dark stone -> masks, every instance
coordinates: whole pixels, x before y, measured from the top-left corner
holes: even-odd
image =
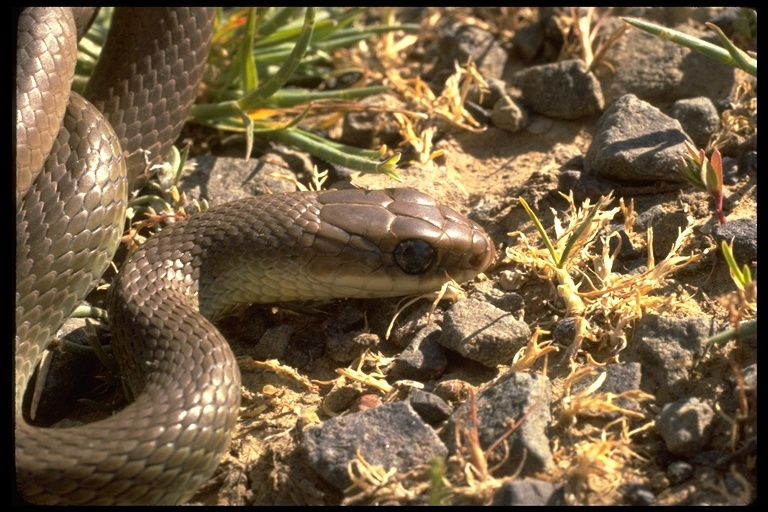
[[[522,91],[522,103],[534,112],[553,118],[571,120],[598,114],[605,107],[599,83],[592,73],[588,69],[582,60],[569,60],[555,63],[529,67],[515,74],[512,81]]]
[[[321,477],[341,492],[352,484],[347,469],[349,462],[357,458],[358,452],[368,463],[405,472],[418,465],[427,465],[436,457],[445,458],[448,451],[432,428],[425,424],[407,401],[382,405],[362,412],[330,419],[317,426],[307,427],[301,431],[301,446],[308,463]]]
[[[714,425],[714,412],[710,406],[696,398],[688,398],[665,405],[656,420],[656,430],[663,439],[669,452],[673,454],[691,456],[701,452],[709,442]]]
[[[757,219],[742,218],[728,221],[723,224],[717,225],[713,231],[713,234],[719,246],[722,241],[730,244],[733,239],[733,253],[737,263],[741,266],[757,260]]]
[[[684,396],[688,387],[689,374],[695,361],[702,356],[706,339],[710,334],[710,321],[704,318],[675,318],[663,317],[653,314],[647,314],[637,323],[634,338],[625,351],[627,361],[640,363],[643,371],[642,390],[656,396],[657,404],[662,405]]]
[[[607,109],[596,125],[594,137],[585,157],[585,172],[592,175],[619,182],[643,182],[662,181],[683,183],[684,179],[676,170],[680,162],[680,157],[686,153],[684,143],[688,138],[678,121],[667,116],[656,108],[630,94],[623,96]]]
[[[489,367],[505,364],[510,364],[515,353],[526,344],[530,335],[530,328],[523,322],[516,319],[510,314],[486,302],[469,299],[455,304],[444,314],[443,333],[440,339],[440,344],[466,357]]]
[[[720,116],[712,100],[706,97],[697,97],[678,100],[672,106],[670,112],[671,116],[680,122],[684,130],[690,137],[696,146],[701,147],[707,146],[710,138],[720,127]]]
[[[534,479],[524,479],[522,480],[509,480],[504,482],[494,495],[493,502],[493,506],[561,506],[565,505],[564,490],[563,486],[558,486],[546,481]]]
[[[520,475],[525,476],[554,469],[554,465],[547,432],[551,418],[550,408],[551,396],[551,387],[548,379],[540,375],[509,371],[490,386],[477,395],[475,399],[477,415],[477,433],[481,447],[488,447],[509,432],[511,423],[520,422],[519,426],[505,440],[508,450],[508,457],[496,471],[495,475],[509,475],[517,470],[524,451],[526,456]],[[466,400],[454,414],[446,431],[453,433],[457,425],[461,433],[470,427],[471,402]],[[489,465],[498,463],[504,449],[501,445],[495,453],[498,458],[490,458]],[[449,436],[449,443],[455,443],[455,436]],[[466,450],[466,436],[461,442]]]

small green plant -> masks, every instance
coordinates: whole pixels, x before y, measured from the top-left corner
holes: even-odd
[[[757,318],[752,318],[743,322],[742,320],[755,315],[757,308],[757,283],[753,280],[749,266],[745,264],[740,268],[733,255],[732,245],[724,241],[721,244],[721,251],[727,263],[732,278],[738,290],[738,297],[731,306],[731,315],[733,327],[710,337],[707,341],[707,347],[717,343],[722,343],[741,337],[756,335]]]
[[[716,33],[723,45],[721,47],[698,38],[646,21],[630,18],[622,18],[626,23],[658,37],[669,40],[731,66],[739,68],[753,76],[757,76],[757,60],[744,51],[735,46],[719,27],[711,23],[705,24]]]
[[[342,113],[350,108],[351,103],[371,95],[386,93],[389,89],[383,85],[353,86],[335,90],[312,90],[298,86],[304,81],[314,78],[316,82],[333,74],[355,71],[367,77],[366,70],[349,65],[340,67],[332,53],[371,39],[379,34],[398,31],[413,33],[418,31],[418,25],[356,26],[355,22],[368,11],[364,8],[266,8],[218,9],[208,64],[210,72],[205,80],[204,101],[195,105],[190,114],[191,122],[226,131],[244,133],[246,138],[246,154],[250,154],[255,136],[261,136],[307,152],[331,163],[340,165],[365,173],[382,173],[399,180],[395,170],[401,154],[391,154],[386,146],[371,150],[343,145],[317,135],[299,126],[308,117],[320,111]],[[92,27],[80,43],[74,89],[81,91],[92,72],[108,33],[113,8],[102,8]]]
[[[740,292],[745,292],[750,286],[754,284],[752,279],[751,272],[748,265],[744,264],[742,268],[740,269],[733,255],[732,242],[730,245],[724,241],[721,244],[721,250],[728,265],[732,279]]]
[[[364,13],[365,9],[319,10],[309,7],[301,17],[301,9],[294,8],[237,10],[232,12],[219,11],[209,64],[220,72],[207,91],[208,103],[195,105],[191,113],[191,121],[219,129],[245,133],[247,143],[246,154],[250,153],[254,136],[258,135],[308,152],[327,161],[367,173],[383,173],[398,180],[395,168],[401,156],[397,153],[386,158],[387,147],[376,150],[355,148],[334,142],[298,127],[316,108],[335,104],[337,111],[344,112],[344,104],[372,95],[387,92],[386,86],[353,87],[337,90],[314,91],[292,85],[299,78],[328,76],[332,51],[369,39],[382,32],[398,30],[413,31],[415,26],[354,27],[352,23]]]
[[[688,153],[682,157],[682,164],[678,166],[679,173],[689,182],[697,188],[710,194],[714,198],[716,214],[721,225],[727,221],[723,212],[723,202],[724,196],[722,158],[720,153],[716,148],[712,153],[711,158],[707,157],[703,149],[698,150],[686,140],[685,144]]]
[[[563,250],[558,254],[541,222],[522,196],[518,200],[535,226],[550,253],[553,262],[558,269],[563,269],[576,242],[583,238],[585,234],[589,233],[587,229],[591,226],[592,221],[597,213],[601,210],[603,202],[609,203],[613,200],[610,195],[607,197],[600,197],[597,202],[589,211],[586,215],[583,222],[570,234]]]

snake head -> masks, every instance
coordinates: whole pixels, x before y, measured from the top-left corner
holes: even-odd
[[[313,245],[318,254],[307,263],[314,274],[328,285],[345,289],[345,297],[373,297],[396,296],[435,291],[451,279],[461,283],[470,280],[490,266],[496,258],[496,251],[492,240],[480,225],[427,195],[412,189],[405,188],[372,191],[358,190],[329,191],[318,194],[320,224]]]

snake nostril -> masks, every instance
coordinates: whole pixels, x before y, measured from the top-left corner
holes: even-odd
[[[395,261],[402,271],[408,274],[420,274],[425,272],[431,268],[435,262],[437,254],[434,248],[428,243],[422,240],[406,240],[397,245],[394,252]]]

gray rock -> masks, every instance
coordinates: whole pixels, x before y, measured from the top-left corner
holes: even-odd
[[[266,329],[251,353],[252,357],[258,360],[279,359],[283,358],[289,346],[291,338],[295,331],[293,327],[289,325],[280,325]]]
[[[561,172],[558,176],[558,184],[557,189],[567,194],[573,191],[574,199],[578,204],[588,198],[596,200],[601,196],[605,196],[616,189],[616,184],[607,181],[587,174],[578,170],[569,169]]]
[[[509,480],[504,482],[494,495],[493,502],[493,506],[552,506],[565,505],[564,494],[564,490],[562,486],[558,486],[546,481],[534,479],[525,479],[521,480]]]
[[[417,389],[413,389],[408,398],[413,408],[421,418],[429,424],[434,426],[439,424],[448,419],[453,411],[452,409],[443,399],[432,393]]]
[[[599,77],[606,104],[610,105],[624,95],[628,93],[656,105],[667,104],[683,98],[706,96],[715,102],[728,95],[733,84],[735,75],[735,69],[682,46],[646,33],[638,29],[631,28],[605,53],[605,59],[613,65],[615,72],[600,72]],[[674,28],[716,43],[711,32],[703,32],[682,26]]]
[[[221,204],[246,197],[268,193],[290,192],[296,190],[295,186],[291,180],[295,179],[295,175],[283,168],[270,164],[258,159],[247,160],[240,158],[203,156],[189,160],[196,165],[193,171],[183,173],[179,182],[179,189],[185,192],[189,198],[199,200],[206,199],[212,204]],[[167,178],[161,182],[166,186],[171,185]],[[278,178],[273,175],[283,176],[287,179]]]
[[[682,99],[675,102],[670,109],[671,116],[680,122],[684,130],[689,136],[696,146],[700,147],[704,147],[708,144],[710,137],[720,128],[720,117],[712,100],[706,97],[695,97],[697,98]]]
[[[641,389],[642,370],[641,365],[635,362],[623,362],[606,365],[604,368],[606,375],[605,380],[597,392],[611,393],[617,395],[627,391]],[[639,411],[641,408],[640,404],[636,401],[625,398],[616,400],[616,405],[629,410]],[[593,383],[595,379],[585,379],[575,384],[571,393],[575,394]],[[616,417],[620,413],[607,413],[603,416],[612,417]]]
[[[647,487],[641,484],[636,483],[632,483],[622,487],[623,494],[628,504],[635,506],[649,506],[653,504],[656,498],[653,492]]]
[[[494,126],[503,130],[513,133],[522,129],[527,125],[528,117],[525,109],[510,97],[505,95],[500,98],[493,106],[491,120]]]
[[[512,53],[526,63],[532,63],[541,51],[541,48],[544,42],[544,31],[541,23],[532,23],[527,25],[524,25],[515,30],[511,41],[512,45]]]
[[[571,120],[597,114],[604,108],[604,102],[599,83],[582,60],[569,60],[559,62],[529,67],[515,74],[512,81],[521,91],[523,104],[534,112],[553,118]]]
[[[739,167],[742,176],[749,173],[757,173],[757,151],[751,150],[743,153]]]
[[[632,95],[628,94],[616,101],[602,116],[596,126],[593,140],[585,156],[584,167],[588,174],[619,182],[639,182],[658,181],[677,182],[681,183],[685,181],[677,171],[681,156],[686,152],[684,142],[688,139],[679,122],[664,114],[656,108]]]
[[[389,375],[396,379],[410,379],[420,381],[434,380],[439,378],[444,372],[447,365],[447,358],[444,348],[438,343],[443,331],[437,325],[431,324],[418,332],[411,343],[394,361]]]
[[[340,142],[354,147],[365,148],[373,148],[385,144],[391,147],[395,147],[401,141],[402,137],[396,124],[392,120],[390,113],[377,111],[373,109],[360,112],[350,112],[344,118]],[[394,109],[405,108],[398,100],[391,95],[378,95],[360,100],[361,104],[379,108]]]
[[[653,252],[655,257],[659,259],[665,258],[669,253],[678,238],[680,232],[686,228],[688,224],[688,219],[686,214],[680,210],[676,212],[668,212],[658,217],[652,225],[653,229]]]
[[[714,424],[714,412],[710,406],[696,398],[689,398],[665,405],[656,420],[656,430],[663,439],[668,450],[673,454],[691,456],[696,454],[705,448],[709,442]]]
[[[399,324],[393,331],[390,340],[393,344],[400,348],[405,348],[411,343],[418,332],[433,324],[441,325],[443,317],[443,312],[439,307],[432,311],[432,303],[422,303],[413,307],[413,309]]]
[[[651,206],[644,211],[639,213],[634,223],[635,230],[640,231],[644,231],[653,226],[667,213],[661,205],[656,204],[656,205]]]
[[[723,177],[723,183],[726,185],[736,185],[743,177],[740,172],[738,161],[736,158],[725,156],[722,157]]]
[[[456,63],[461,66],[465,65],[470,58],[478,68],[484,78],[501,78],[507,59],[507,53],[491,33],[479,27],[457,23],[453,23],[442,28],[438,48],[438,62],[430,74],[429,81],[441,88],[448,76],[452,75],[456,69]]]
[[[674,461],[667,468],[667,472],[666,472],[670,482],[674,485],[679,484],[689,479],[693,474],[693,466],[685,461]]]
[[[492,109],[494,105],[498,100],[507,95],[505,80],[491,78],[486,80],[487,88],[482,88],[475,84],[471,84],[467,97],[467,101],[475,103],[486,109]]]
[[[327,330],[328,334],[328,340],[326,344],[326,354],[335,361],[343,363],[349,363],[361,355],[366,350],[378,346],[380,339],[377,334],[364,332],[360,333],[351,332],[347,333],[341,332],[335,332],[332,330]]]
[[[648,313],[638,322],[634,337],[625,351],[627,361],[638,362],[642,365],[643,373],[642,389],[647,392],[656,396],[656,404],[665,404],[684,396],[687,390],[690,371],[695,361],[702,356],[706,339],[710,335],[709,320],[704,318],[691,318],[683,319],[663,317]]]
[[[520,475],[526,476],[551,470],[554,466],[547,430],[550,420],[551,385],[548,379],[540,375],[510,371],[476,396],[476,403],[478,427],[477,432],[481,448],[485,450],[509,431],[511,422],[522,421],[518,427],[506,440],[508,451],[508,458],[495,472],[496,476],[513,474],[518,468],[525,452],[526,456]],[[470,402],[466,400],[453,415],[447,431],[453,433],[458,423],[460,433],[469,427]],[[500,458],[503,451],[502,446],[495,452]],[[455,439],[452,434],[449,438],[449,443],[454,443]],[[492,462],[498,463],[500,459],[493,459]]]
[[[348,463],[357,458],[358,451],[369,464],[382,466],[387,469],[395,467],[398,471],[407,471],[418,465],[427,465],[435,458],[446,458],[447,449],[432,428],[425,424],[407,401],[382,405],[366,411],[330,419],[317,426],[307,427],[301,431],[301,446],[307,462],[311,468],[336,489],[342,491],[352,484],[347,471]]]
[[[734,257],[739,265],[747,264],[757,259],[757,219],[742,218],[728,221],[725,224],[717,225],[713,231],[713,235],[717,241],[718,247],[723,240],[729,243],[733,240],[733,249]]]
[[[530,336],[530,329],[525,323],[515,319],[512,315],[486,302],[469,299],[455,303],[444,315],[443,334],[440,339],[440,344],[484,365],[491,367],[503,364],[510,364],[515,353],[524,346]]]
[[[578,327],[577,323],[578,321],[576,317],[567,317],[557,322],[552,332],[553,340],[555,344],[565,346],[570,346],[574,341],[577,333]]]
[[[489,280],[475,284],[473,294],[478,293],[487,301],[498,308],[513,314],[518,318],[524,317],[524,309],[525,305],[524,298],[516,292],[505,291],[500,288],[498,282]]]

